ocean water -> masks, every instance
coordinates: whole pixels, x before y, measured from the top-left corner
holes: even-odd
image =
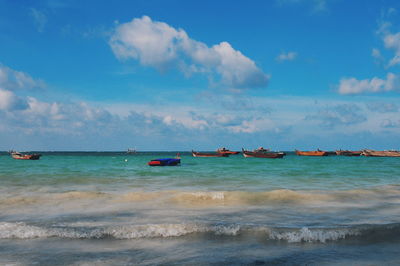
[[[182,164],[176,167],[149,167],[146,163],[152,159],[175,156],[175,152],[150,152],[131,155],[116,152],[78,153],[47,152],[39,161],[12,160],[6,153],[0,154],[0,264],[21,265],[145,265],[163,264],[212,265],[226,264],[233,265],[295,264],[320,265],[395,265],[400,263],[400,158],[344,157],[340,156],[318,157],[306,157],[290,154],[282,159],[245,158],[239,154],[226,158],[193,158],[190,153],[181,152]]]

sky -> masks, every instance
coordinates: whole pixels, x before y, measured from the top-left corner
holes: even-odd
[[[63,150],[112,151],[133,148],[140,150],[213,150],[223,146],[233,149],[252,149],[262,146],[276,150],[313,149],[400,149],[400,2],[393,0],[325,0],[213,1],[142,0],[130,1],[27,0],[23,1],[0,0],[0,150]]]

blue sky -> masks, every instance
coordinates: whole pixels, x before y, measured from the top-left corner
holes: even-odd
[[[0,150],[16,149],[25,150],[124,150],[132,146],[142,150],[211,150],[223,145],[234,149],[264,146],[279,150],[304,149],[358,149],[362,148],[385,149],[399,149],[400,117],[399,91],[400,39],[400,4],[396,1],[296,0],[248,1],[63,1],[56,0],[27,1],[0,0]]]

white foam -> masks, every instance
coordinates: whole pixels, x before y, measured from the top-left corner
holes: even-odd
[[[265,234],[268,239],[275,240],[282,240],[290,243],[309,242],[318,242],[322,243],[344,239],[349,236],[356,236],[361,234],[361,230],[344,228],[338,229],[311,229],[304,227],[299,230],[295,229],[288,230],[286,229],[272,229],[265,227],[242,227],[239,225],[210,225],[188,224],[156,224],[136,225],[93,227],[78,228],[76,227],[48,227],[48,228],[30,225],[20,222],[13,223],[3,222],[0,225],[0,239],[20,239],[43,238],[55,237],[64,238],[83,239],[104,238],[111,237],[117,239],[132,239],[165,237],[178,237],[196,233],[209,233],[220,236],[236,236],[245,231],[252,232],[258,234]]]
[[[220,192],[216,191],[217,192],[194,192],[190,194],[198,198],[203,199],[220,200],[224,200],[225,198],[224,192]]]
[[[270,239],[281,240],[285,240],[291,243],[306,242],[319,242],[324,243],[327,241],[333,241],[346,238],[348,236],[354,235],[358,235],[361,233],[357,230],[341,229],[324,229],[326,230],[319,229],[315,229],[311,230],[304,226],[302,229],[294,231],[284,232],[271,231],[269,235]]]
[[[240,226],[224,225],[209,226],[193,224],[157,224],[139,225],[117,226],[94,228],[87,228],[83,231],[73,227],[55,227],[45,228],[29,225],[21,222],[13,223],[2,222],[4,223],[0,223],[0,239],[14,239],[47,238],[51,237],[70,238],[97,238],[112,237],[116,239],[131,239],[144,238],[167,237],[177,237],[195,233],[205,233],[209,232],[218,235],[237,235],[240,230]]]

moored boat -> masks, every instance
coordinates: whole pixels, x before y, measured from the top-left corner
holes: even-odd
[[[152,160],[149,162],[148,163],[149,166],[176,166],[180,164],[181,160],[177,158],[164,158],[160,159],[156,159]]]
[[[229,154],[225,153],[208,153],[196,152],[192,150],[192,153],[193,157],[229,157]]]
[[[231,155],[235,155],[241,153],[238,151],[230,151],[230,150],[225,148],[225,147],[222,148],[217,149],[217,151],[215,152],[219,153]]]
[[[281,152],[276,152],[268,151],[260,152],[250,151],[244,150],[242,147],[242,152],[244,157],[249,158],[249,157],[260,158],[283,158],[284,155],[285,157],[285,153]]]
[[[11,153],[11,157],[15,159],[22,160],[36,160],[40,159],[41,155],[42,154],[24,154],[19,152],[13,151],[9,153]]]
[[[360,156],[362,152],[363,151],[358,151],[342,150],[337,150],[336,153],[336,155],[347,156]]]
[[[383,151],[367,150],[363,150],[361,154],[361,155],[371,157],[400,157],[400,151]]]
[[[328,152],[319,150],[315,151],[303,151],[295,150],[296,154],[300,156],[328,156]]]

